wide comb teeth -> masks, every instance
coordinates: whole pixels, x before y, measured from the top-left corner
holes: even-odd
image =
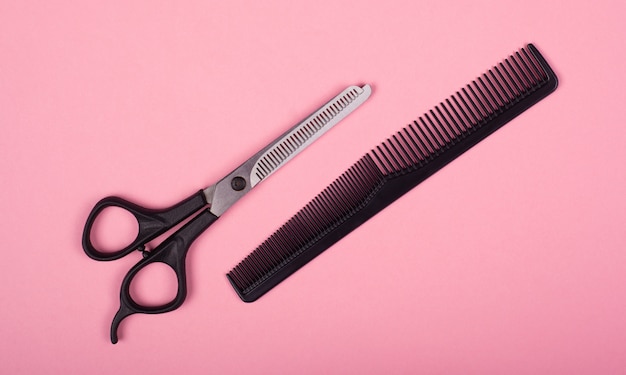
[[[446,150],[483,126],[521,100],[530,95],[549,81],[549,76],[534,56],[528,53],[527,48],[522,48],[438,105],[371,151],[372,156],[379,170],[385,175],[404,173],[424,166]]]
[[[226,275],[242,300],[251,303],[378,212],[473,146],[556,89],[558,79],[534,46],[529,44],[503,61],[373,149],[315,198]]]

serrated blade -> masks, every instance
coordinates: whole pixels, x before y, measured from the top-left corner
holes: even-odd
[[[282,136],[276,141],[267,147],[257,159],[251,170],[250,177],[252,187],[262,180],[266,178],[326,132],[355,109],[369,97],[371,90],[369,84],[362,87],[354,86],[349,87],[340,94]]]
[[[210,211],[218,217],[257,184],[268,177],[286,163],[362,104],[371,95],[371,87],[367,84],[361,87],[357,86],[351,86],[347,88],[309,116],[297,124],[257,153],[232,172],[217,183],[204,190],[207,201],[211,206]]]

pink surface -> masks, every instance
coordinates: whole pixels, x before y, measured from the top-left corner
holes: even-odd
[[[529,374],[616,374],[626,372],[626,130],[623,4],[617,1],[569,2],[312,1],[307,4],[291,1],[122,1],[25,1],[0,3],[0,140],[2,271],[0,275],[0,373],[153,374]],[[228,284],[225,273],[365,152],[528,41],[536,44],[557,72],[561,85],[553,94],[391,206],[257,302],[242,304]],[[94,262],[82,252],[80,239],[85,217],[98,198],[115,194],[151,207],[166,206],[213,182],[347,85],[371,83],[375,92],[365,105],[241,201],[196,242],[188,257],[190,293],[184,306],[176,312],[157,316],[133,315],[122,324],[119,344],[111,346],[107,331],[118,304],[119,282],[140,254],[109,263]],[[173,292],[166,278],[156,277],[154,290]],[[144,292],[146,300],[158,300],[158,293]]]

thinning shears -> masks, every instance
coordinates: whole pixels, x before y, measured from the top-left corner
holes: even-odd
[[[83,249],[90,258],[100,261],[108,261],[118,259],[138,249],[145,256],[129,270],[122,282],[120,294],[120,307],[113,319],[111,327],[111,341],[115,344],[118,340],[118,327],[123,319],[135,313],[153,314],[169,312],[183,305],[187,292],[185,266],[186,255],[193,241],[230,207],[260,182],[270,175],[359,106],[371,95],[370,85],[350,86],[308,117],[293,127],[216,183],[196,193],[172,207],[158,210],[145,208],[118,197],[107,197],[99,201],[92,210],[87,219],[82,238]],[[117,251],[107,252],[96,249],[92,241],[92,230],[97,217],[105,208],[114,206],[127,210],[134,216],[138,224],[138,233],[134,241],[124,248]],[[135,301],[131,296],[130,287],[133,279],[144,267],[156,262],[165,263],[173,269],[176,275],[178,284],[177,294],[170,302],[156,306],[146,306]],[[145,247],[147,243],[189,218],[186,223],[152,250],[146,251]]]

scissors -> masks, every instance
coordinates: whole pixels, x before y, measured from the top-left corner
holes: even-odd
[[[165,209],[149,209],[115,196],[106,197],[97,203],[88,216],[82,238],[83,249],[90,258],[100,261],[108,261],[118,259],[138,249],[144,257],[130,269],[123,279],[120,294],[120,307],[113,319],[111,327],[111,343],[118,343],[118,328],[123,319],[135,313],[155,314],[173,311],[182,305],[187,295],[185,265],[186,255],[193,241],[212,224],[230,207],[260,182],[273,173],[363,103],[371,95],[371,86],[365,85],[348,87],[308,117],[297,124],[254,155],[240,166],[213,185],[203,189],[177,204]],[[99,251],[92,242],[92,230],[97,217],[106,207],[118,207],[126,210],[132,214],[138,223],[138,232],[136,238],[125,248],[115,251]],[[176,274],[178,285],[177,293],[171,301],[157,306],[147,306],[135,301],[130,294],[130,286],[133,279],[144,267],[156,262],[164,263],[171,267]],[[147,243],[186,220],[186,223],[152,250],[146,250]]]

